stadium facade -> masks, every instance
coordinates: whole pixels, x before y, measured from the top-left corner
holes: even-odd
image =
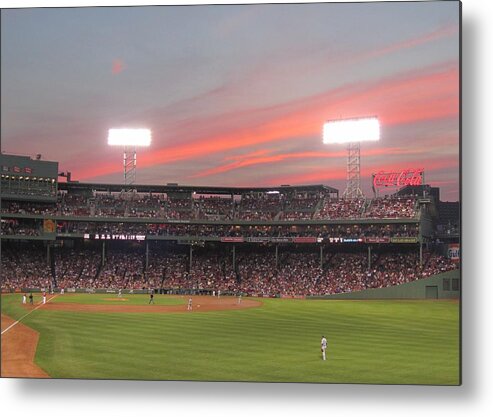
[[[324,185],[264,187],[228,187],[167,185],[132,185],[130,190],[119,184],[79,183],[63,172],[68,181],[59,183],[58,163],[20,156],[1,154],[2,291],[21,291],[46,288],[66,288],[75,291],[114,291],[118,288],[135,291],[146,291],[207,293],[218,291],[265,296],[327,296],[349,294],[409,284],[419,280],[419,284],[396,298],[458,298],[460,290],[458,267],[460,259],[459,203],[444,203],[439,201],[439,189],[426,185],[405,187],[391,196],[375,198],[341,199],[337,189]],[[443,279],[426,282],[439,273],[446,273]]]

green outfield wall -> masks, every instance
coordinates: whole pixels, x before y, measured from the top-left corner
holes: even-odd
[[[453,270],[424,279],[422,279],[408,283],[390,287],[366,290],[357,292],[320,296],[306,297],[314,299],[428,299],[458,299],[460,296],[461,283],[459,270]]]

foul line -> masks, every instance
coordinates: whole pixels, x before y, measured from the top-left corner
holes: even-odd
[[[1,336],[2,335],[17,324],[23,319],[27,316],[41,307],[46,304],[41,303],[41,304],[23,316],[18,320],[1,332]],[[59,294],[55,295],[46,301],[48,302],[58,296],[58,295]]]

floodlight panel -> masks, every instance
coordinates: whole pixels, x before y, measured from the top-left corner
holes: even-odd
[[[327,121],[323,127],[323,144],[337,144],[368,141],[378,141],[380,138],[380,124],[378,118],[374,117],[368,118],[350,119]]]
[[[108,134],[108,145],[117,146],[150,146],[151,140],[151,131],[148,129],[109,129]]]

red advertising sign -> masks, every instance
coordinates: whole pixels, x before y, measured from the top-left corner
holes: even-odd
[[[221,240],[221,242],[235,242],[239,243],[244,242],[244,238],[242,237],[222,237]]]
[[[396,187],[413,186],[422,185],[423,181],[424,168],[416,168],[414,169],[409,169],[403,170],[399,172],[390,172],[380,171],[373,175],[373,184],[375,189],[387,187]]]
[[[294,243],[317,243],[317,238],[315,237],[294,237],[293,240]]]
[[[447,250],[447,257],[453,261],[458,262],[460,259],[460,245],[458,244],[449,244]]]

